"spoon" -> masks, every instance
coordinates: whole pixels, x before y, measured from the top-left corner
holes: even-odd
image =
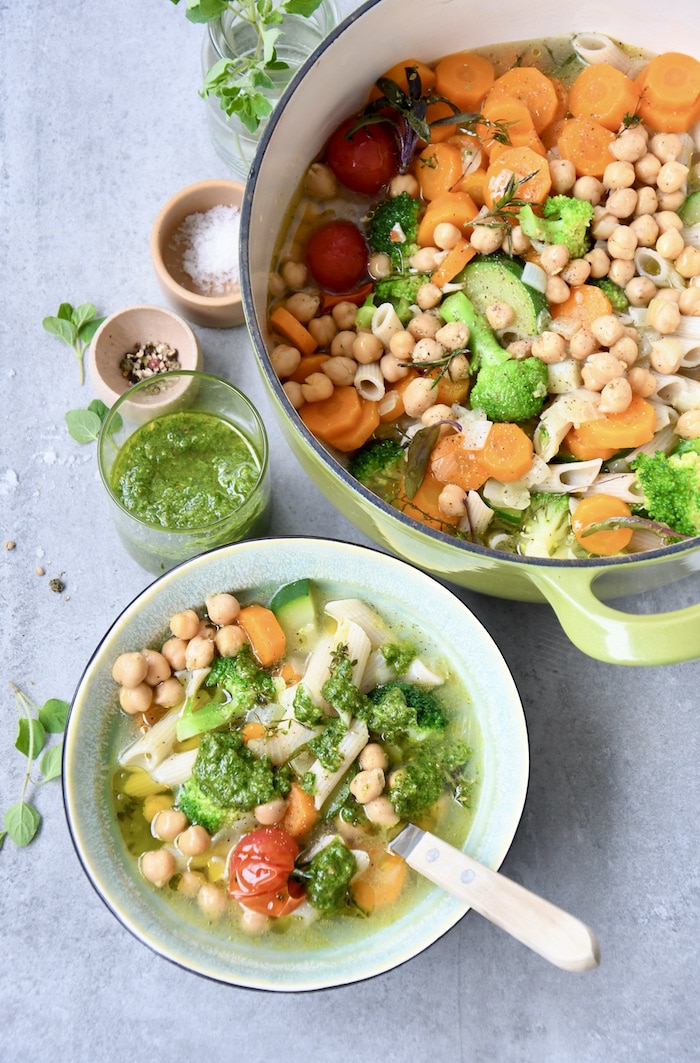
[[[578,919],[497,872],[485,866],[429,832],[409,824],[390,843],[391,850],[405,859],[409,866],[445,890],[556,966],[569,971],[585,971],[597,967],[600,961],[600,949],[594,932]]]

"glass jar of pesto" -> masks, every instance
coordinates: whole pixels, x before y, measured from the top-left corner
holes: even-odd
[[[113,406],[104,422],[98,443],[98,462],[116,531],[130,555],[147,570],[158,573],[214,547],[264,535],[268,528],[270,503],[267,436],[261,418],[245,395],[226,381],[202,372],[174,371],[144,380],[127,391]]]

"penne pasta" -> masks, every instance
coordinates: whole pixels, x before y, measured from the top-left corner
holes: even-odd
[[[178,708],[169,712],[156,723],[121,754],[119,758],[120,765],[124,767],[141,767],[150,772],[159,765],[172,750],[176,737],[177,722],[181,710]]]
[[[387,640],[389,633],[385,623],[376,611],[358,599],[342,599],[328,602],[324,611],[335,620],[340,621],[344,619],[355,623],[360,626],[370,640],[370,644],[373,650]]]

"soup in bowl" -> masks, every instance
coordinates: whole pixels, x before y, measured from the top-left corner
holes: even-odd
[[[694,136],[700,109],[699,60],[672,50],[674,32],[687,43],[671,13],[660,33],[624,34],[624,9],[585,26],[564,6],[544,5],[534,23],[507,8],[480,21],[478,4],[401,7],[385,0],[351,16],[290,87],[284,109],[273,116],[253,168],[244,224],[244,298],[257,353],[289,442],[314,481],[362,530],[399,555],[466,586],[507,597],[551,600],[569,636],[588,653],[624,663],[660,663],[699,653],[688,611],[634,623],[600,601],[696,572],[700,457],[698,355],[697,145]],[[456,53],[455,16],[463,28]],[[342,56],[360,57],[347,70]]]

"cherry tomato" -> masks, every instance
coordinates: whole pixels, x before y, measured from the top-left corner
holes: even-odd
[[[349,221],[340,219],[329,222],[318,229],[313,233],[306,245],[306,259],[309,270],[320,287],[335,293],[350,292],[366,277],[369,253],[365,239],[359,228]]]
[[[359,116],[353,116],[343,122],[332,135],[327,145],[325,156],[327,164],[340,182],[352,191],[371,196],[377,195],[389,182],[399,168],[399,155],[397,137],[390,125],[384,122],[360,127],[349,138],[345,135],[357,122]]]
[[[231,854],[229,869],[229,894],[251,910],[275,917],[279,917],[292,911],[303,901],[305,894],[303,887],[289,877],[294,868],[294,863],[300,847],[288,833],[278,827],[266,827],[254,831],[243,837]]]

